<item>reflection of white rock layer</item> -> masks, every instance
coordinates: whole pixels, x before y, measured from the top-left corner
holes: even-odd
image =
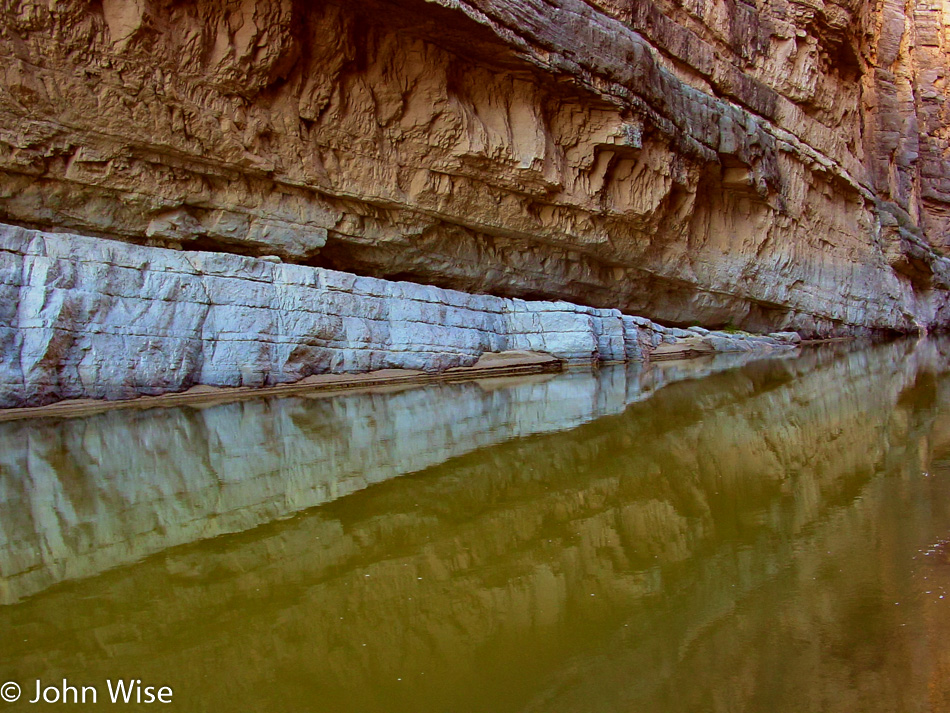
[[[717,371],[751,359],[746,353],[644,368],[632,365],[570,372],[554,377],[532,377],[498,389],[475,383],[434,386],[393,393],[247,401],[200,409],[183,408],[105,413],[83,419],[7,422],[0,425],[0,603],[13,602],[63,580],[91,575],[177,545],[249,528],[343,496],[376,483],[437,464],[480,447],[523,436],[568,429],[604,415],[616,413],[668,383]]]
[[[470,294],[411,283],[387,281],[328,270],[221,253],[183,252],[79,236],[50,234],[0,224],[0,407],[33,405],[65,398],[123,398],[181,390],[192,385],[249,386],[291,382],[312,374],[402,368],[435,371],[474,363],[482,353],[509,350],[536,350],[569,360],[640,360],[663,342],[701,343],[710,351],[789,347],[798,336],[739,337],[707,332],[669,329],[613,310],[584,307],[562,302],[536,302]]]
[[[937,442],[950,443],[934,420],[950,401],[946,346],[942,355],[904,342],[855,353],[839,348],[806,351],[801,359],[764,362],[691,384],[677,384],[620,413],[566,432],[506,442],[361,493],[283,524],[163,554],[137,565],[50,591],[19,606],[0,607],[0,668],[14,680],[56,680],[76,670],[94,682],[112,675],[118,661],[144,679],[163,679],[195,710],[214,710],[238,688],[243,710],[376,711],[399,713],[456,710],[584,713],[706,710],[708,701],[741,701],[723,709],[801,711],[800,698],[809,698],[808,709],[854,711],[928,711],[926,686],[911,700],[902,682],[931,670],[920,633],[947,611],[935,608],[929,623],[918,617],[920,603],[903,599],[909,577],[928,590],[935,576],[920,582],[916,548],[950,523],[948,484],[927,476]],[[793,677],[782,698],[760,699],[785,668]],[[842,658],[841,642],[856,641],[858,655]],[[834,680],[843,682],[844,700],[832,694]]]

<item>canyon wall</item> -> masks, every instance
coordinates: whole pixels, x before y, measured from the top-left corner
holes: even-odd
[[[39,405],[72,398],[122,399],[180,391],[196,385],[227,387],[272,385],[295,382],[315,374],[405,369],[435,372],[475,364],[483,353],[539,351],[567,362],[637,361],[666,352],[765,351],[793,349],[800,338],[796,333],[753,335],[662,327],[644,318],[563,302],[525,301],[368,277],[238,255],[146,247],[91,237],[50,234],[0,223],[0,408]]]
[[[169,0],[1,0],[0,22],[0,220],[27,226],[89,234],[153,246],[281,257],[285,261],[510,297],[560,299],[641,315],[671,325],[737,326],[758,331],[793,329],[811,335],[945,327],[950,266],[947,258],[950,185],[946,96],[947,42],[944,0],[913,4],[768,0],[588,0],[202,0],[188,4]]]

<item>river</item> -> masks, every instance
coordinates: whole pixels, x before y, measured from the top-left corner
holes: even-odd
[[[809,347],[796,357],[699,360],[651,367],[613,366],[517,379],[307,398],[259,399],[201,407],[106,412],[87,417],[0,423],[0,681],[18,682],[23,696],[6,710],[114,710],[108,687],[119,678],[174,691],[171,705],[120,705],[118,709],[453,713],[666,711],[950,711],[950,342],[925,339],[859,348],[845,344]],[[32,703],[37,683],[62,690],[62,680],[97,691],[96,704]]]

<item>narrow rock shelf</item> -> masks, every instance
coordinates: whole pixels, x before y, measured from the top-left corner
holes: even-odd
[[[479,294],[223,253],[169,250],[85,236],[48,233],[0,224],[0,301],[15,307],[0,326],[0,400],[0,419],[86,410],[103,402],[174,403],[221,399],[222,389],[261,396],[303,390],[365,388],[556,370],[564,363],[643,362],[719,352],[753,352],[794,349],[801,339],[794,331],[764,335],[666,327],[640,316],[561,301],[536,301]]]
[[[39,418],[82,417],[111,410],[163,408],[185,406],[204,406],[249,399],[288,396],[326,396],[342,392],[352,393],[400,390],[437,382],[453,383],[490,379],[504,379],[541,374],[550,374],[562,371],[565,365],[562,361],[549,355],[527,352],[507,352],[495,354],[484,354],[474,366],[456,368],[434,373],[405,369],[389,369],[360,374],[327,374],[310,376],[296,382],[264,387],[228,387],[196,386],[182,392],[110,401],[95,399],[73,399],[36,407],[0,409],[0,422]]]

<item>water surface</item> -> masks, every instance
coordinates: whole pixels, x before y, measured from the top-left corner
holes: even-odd
[[[950,376],[945,344],[904,342],[865,349],[810,349],[797,359],[669,365],[653,372],[619,367],[511,382],[443,385],[392,393],[253,401],[204,408],[108,413],[87,418],[0,424],[0,679],[20,682],[25,696],[8,710],[38,710],[63,706],[30,703],[37,681],[97,686],[98,704],[72,708],[110,711],[105,680],[125,677],[174,688],[173,709],[188,711],[610,712],[615,711],[945,711],[950,702],[950,555],[942,543],[950,534]]]

